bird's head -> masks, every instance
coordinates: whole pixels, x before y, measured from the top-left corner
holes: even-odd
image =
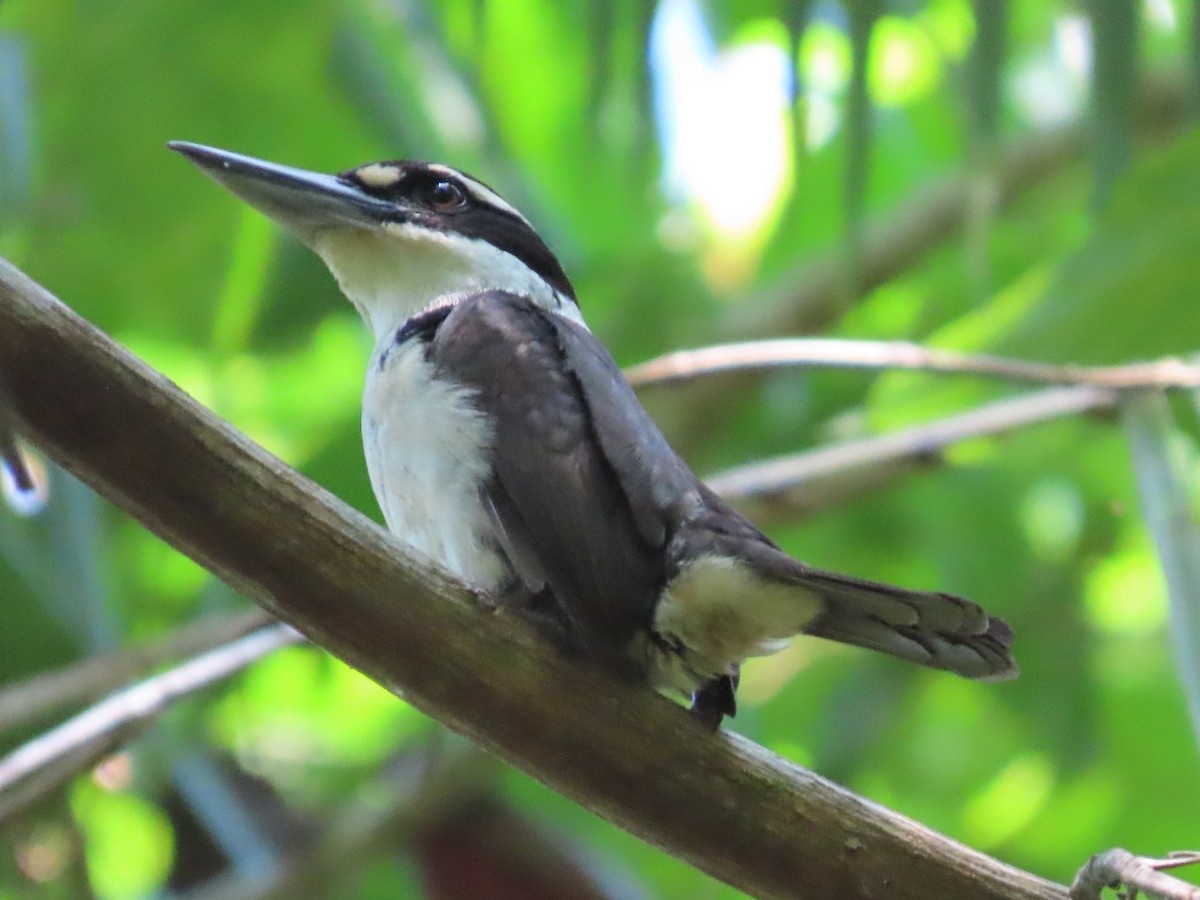
[[[375,162],[334,175],[310,172],[188,142],[170,142],[170,148],[180,152],[226,188],[288,230],[320,255],[378,338],[388,335],[413,314],[494,288],[524,295],[546,308],[579,318],[573,289],[559,262],[524,216],[483,183],[447,165],[412,161]]]

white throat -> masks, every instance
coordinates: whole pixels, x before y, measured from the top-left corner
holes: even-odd
[[[390,223],[377,230],[339,228],[313,234],[310,243],[330,268],[345,295],[351,300],[373,332],[377,344],[391,339],[397,328],[414,315],[432,307],[446,305],[487,290],[502,290],[525,296],[542,307],[583,324],[577,305],[554,289],[518,259],[482,240],[428,230],[406,223]]]

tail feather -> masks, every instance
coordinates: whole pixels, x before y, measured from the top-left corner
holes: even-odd
[[[684,561],[655,617],[656,630],[676,636],[700,658],[728,663],[772,652],[799,632],[882,652],[920,665],[947,670],[972,679],[1004,680],[1016,677],[1020,671],[1010,651],[1013,635],[1008,625],[970,600],[950,594],[914,591],[814,568],[791,558],[746,521],[709,494],[709,517],[680,530],[671,543],[678,558]]]
[[[826,573],[808,568],[800,580],[804,587],[820,593],[826,609],[803,630],[808,634],[882,652],[925,666],[948,670],[968,678],[988,680],[1006,680],[1017,676],[1019,669],[1010,652],[1012,631],[1004,620],[990,615],[974,602],[951,594],[907,591],[887,585]]]

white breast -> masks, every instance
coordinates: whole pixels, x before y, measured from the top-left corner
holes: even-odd
[[[397,346],[391,338],[382,339],[373,354],[368,371],[363,402],[363,436],[365,456],[372,486],[390,530],[417,550],[431,557],[467,582],[485,589],[498,587],[507,575],[507,565],[489,543],[490,525],[479,491],[489,472],[488,455],[492,434],[487,420],[472,406],[467,389],[436,377],[418,338]]]

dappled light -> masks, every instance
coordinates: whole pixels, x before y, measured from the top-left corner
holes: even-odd
[[[222,4],[0,1],[0,255],[237,430],[373,521],[382,521],[364,461],[361,398],[373,341],[319,259],[264,216],[200,178],[165,142],[188,139],[327,174],[379,160],[434,159],[470,172],[522,212],[564,266],[591,332],[610,349],[673,447],[797,560],[869,580],[968,597],[1012,626],[1019,679],[974,682],[806,635],[744,666],[728,731],[1032,876],[1066,885],[1090,856],[1116,846],[1153,857],[1200,844],[1200,557],[1197,381],[1200,377],[1200,154],[1195,3],[1130,0],[1137,28],[1117,34],[1105,5],[1018,2],[604,3],[312,0]],[[0,336],[0,900],[217,896],[462,897],[435,889],[486,872],[514,896],[734,898],[763,885],[634,837],[618,801],[591,811],[467,745],[461,714],[441,725],[400,682],[382,687],[323,649],[239,618],[253,605],[220,580],[234,540],[190,559],[129,515],[120,492],[93,493],[94,473],[28,414],[29,371],[78,377],[66,357],[29,351]],[[104,699],[215,652],[217,669],[7,783],[11,755]],[[185,495],[195,520],[216,519],[230,498],[203,488]],[[559,735],[533,704],[514,713],[511,735]],[[261,537],[269,548],[305,547],[293,521],[272,521]],[[869,835],[844,868],[875,886]],[[139,448],[150,418],[103,425]],[[233,662],[220,654],[247,634],[276,636]],[[1060,896],[989,882],[980,897]],[[521,676],[527,661],[515,655],[496,678]],[[138,502],[139,517],[166,534],[150,503]],[[449,644],[438,666],[468,668]],[[784,338],[833,338],[841,344],[770,343]],[[335,590],[321,604],[340,616]]]

